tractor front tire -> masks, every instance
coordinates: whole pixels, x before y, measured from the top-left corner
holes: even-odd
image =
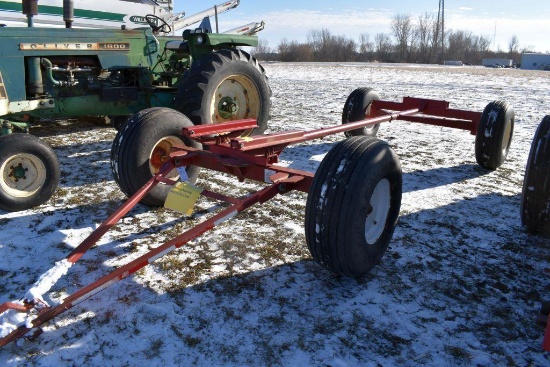
[[[193,62],[191,67],[184,75],[180,84],[176,108],[185,115],[196,125],[215,123],[221,123],[243,119],[256,119],[258,127],[242,135],[261,134],[266,130],[271,106],[271,97],[272,93],[264,70],[257,60],[244,51],[236,49],[223,49],[207,55]]]
[[[118,131],[122,130],[125,124],[131,116],[125,115],[117,115],[113,116],[108,116],[109,120],[114,129]]]
[[[111,152],[111,167],[114,178],[122,192],[129,198],[133,195],[155,175],[166,161],[172,147],[177,146],[186,146],[200,149],[201,145],[186,138],[181,135],[182,128],[194,126],[187,117],[173,109],[155,107],[140,111],[129,119],[122,130],[118,132],[113,142]],[[155,207],[163,205],[167,195],[172,186],[160,182],[141,200],[142,204]],[[195,166],[187,166],[186,170],[189,181],[193,183],[197,180],[200,168]],[[180,178],[176,168],[166,177],[175,181]]]
[[[380,99],[377,93],[372,88],[358,88],[349,95],[344,105],[342,116],[342,124],[360,121],[365,119],[370,113],[370,108],[373,101]],[[359,128],[354,130],[348,131],[344,133],[346,137],[359,136],[368,136],[375,137],[381,124],[376,124],[371,126]]]
[[[526,227],[529,232],[536,233],[546,236],[550,236],[550,115],[544,117],[535,134],[531,147],[523,183],[521,211],[522,224]]]
[[[402,172],[398,158],[386,142],[370,137],[354,137],[336,144],[324,158],[315,174],[306,204],[305,225],[306,240],[311,254],[315,261],[335,274],[353,277],[363,276],[377,265],[385,252],[392,237],[398,219],[402,193]]]
[[[478,164],[482,167],[491,170],[495,170],[503,164],[508,154],[513,135],[515,114],[511,106],[503,101],[495,101],[488,104],[484,110],[481,117],[476,136],[475,145],[475,153]]]
[[[0,136],[0,210],[9,211],[22,211],[43,204],[51,198],[59,183],[60,175],[59,163],[55,152],[43,141],[32,135],[20,133]]]

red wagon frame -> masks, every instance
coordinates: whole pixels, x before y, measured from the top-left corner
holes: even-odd
[[[199,149],[183,146],[173,148],[159,172],[125,202],[64,259],[73,265],[110,229],[136,205],[153,188],[160,183],[175,184],[165,176],[175,168],[192,165],[233,175],[242,181],[248,179],[270,184],[243,198],[235,198],[206,190],[201,195],[230,204],[210,218],[136,259],[82,288],[65,298],[60,304],[50,307],[37,300],[25,300],[21,303],[9,302],[0,305],[0,313],[11,311],[33,313],[32,317],[0,340],[0,347],[18,339],[35,329],[35,336],[41,333],[41,325],[115,283],[129,276],[144,267],[226,221],[255,204],[267,202],[277,195],[295,190],[309,192],[315,173],[278,166],[280,153],[289,145],[303,142],[396,120],[462,129],[474,134],[478,132],[484,113],[449,108],[449,101],[405,97],[402,102],[371,100],[363,119],[336,126],[307,131],[288,131],[253,137],[241,137],[242,133],[256,127],[256,121],[251,119],[224,123],[188,127],[183,129],[182,135],[202,144],[206,149]]]

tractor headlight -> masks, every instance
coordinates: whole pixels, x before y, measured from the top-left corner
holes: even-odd
[[[203,44],[204,40],[204,37],[202,35],[198,35],[196,38],[196,43],[200,45]]]

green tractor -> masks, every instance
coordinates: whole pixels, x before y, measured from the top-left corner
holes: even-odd
[[[40,28],[32,26],[32,16],[38,13],[37,0],[23,0],[23,9],[29,20],[29,27],[0,27],[0,117],[1,121],[0,152],[0,210],[11,211],[25,210],[44,203],[51,197],[59,182],[60,170],[56,155],[46,143],[28,133],[32,122],[41,119],[59,119],[82,116],[108,116],[117,130],[121,130],[128,118],[137,114],[141,122],[150,111],[170,114],[173,109],[186,116],[190,120],[156,119],[138,132],[146,136],[160,136],[159,140],[144,145],[139,153],[149,159],[150,175],[155,173],[172,145],[181,144],[180,129],[189,121],[193,124],[221,123],[234,120],[252,118],[257,120],[258,127],[247,134],[262,134],[266,128],[271,104],[271,91],[264,70],[257,60],[238,47],[244,46],[255,47],[259,41],[255,35],[241,34],[212,33],[208,18],[196,29],[184,31],[182,36],[169,36],[172,27],[164,18],[151,14],[144,17],[145,27],[131,29],[79,29],[71,27],[72,1],[64,1],[64,18],[67,28]]]

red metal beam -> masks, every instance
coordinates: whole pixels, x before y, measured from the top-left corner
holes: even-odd
[[[545,329],[545,334],[543,340],[543,346],[542,344],[543,349],[549,352],[550,352],[550,314],[547,319],[547,323]]]
[[[449,102],[442,100],[436,100],[408,97],[404,97],[402,102],[398,102],[379,100],[374,100],[371,105],[369,114],[363,120],[331,127],[308,131],[288,131],[266,135],[241,138],[237,137],[230,140],[229,146],[233,148],[259,156],[273,154],[278,155],[286,146],[324,137],[334,134],[353,130],[395,120],[400,120],[467,130],[475,134],[482,113],[455,109],[449,109]],[[210,124],[192,127],[183,129],[183,135],[190,137],[207,137],[228,132],[244,131],[257,126],[255,120],[242,120],[221,124]],[[211,137],[210,142],[211,146],[225,146]]]
[[[460,129],[464,130],[473,131],[476,125],[470,120],[464,120],[452,119],[440,118],[425,116],[408,116],[400,119],[404,121],[412,122],[445,127]]]
[[[56,306],[42,310],[32,322],[31,328],[24,324],[0,340],[0,347],[20,338],[29,332],[32,328],[36,328],[55,317],[110,286],[125,278],[167,254],[173,251],[206,232],[220,225],[255,204],[266,202],[278,194],[284,193],[292,190],[302,181],[301,177],[295,176],[291,178],[284,179],[240,200],[235,200],[234,204],[222,210],[211,218],[201,223],[171,240],[97,280],[65,298],[63,302]],[[5,303],[0,309],[16,309]],[[97,236],[101,237],[102,229],[98,228],[94,233],[98,232]],[[120,213],[120,209],[115,213]]]
[[[76,248],[67,256],[67,260],[72,263],[76,263],[83,255],[87,251],[111,228],[133,208],[137,205],[142,198],[154,187],[157,185],[161,178],[170,172],[174,167],[173,163],[170,161],[163,166],[159,172],[159,174],[152,178],[107,219],[94,231]]]
[[[324,137],[331,135],[381,123],[399,119],[404,116],[417,114],[419,109],[412,109],[407,111],[403,111],[399,113],[386,115],[367,119],[359,121],[310,131],[292,131],[261,136],[255,136],[243,138],[236,138],[231,140],[230,146],[243,152],[250,152],[268,148],[278,147],[280,146],[285,147],[291,144],[295,144]]]
[[[32,310],[32,305],[27,305],[16,303],[10,302],[6,302],[0,305],[0,314],[6,311],[10,310],[14,310],[20,312],[26,312],[30,311],[31,308]]]
[[[454,109],[449,109],[449,102],[440,100],[433,100],[409,97],[404,97],[402,102],[398,102],[378,100],[373,101],[370,109],[370,113],[367,117],[371,116],[375,117],[391,113],[387,111],[404,111],[413,108],[417,108],[420,115],[426,115],[419,117],[407,117],[401,116],[400,120],[454,128],[470,131],[473,135],[477,133],[477,129],[482,113],[473,111]]]
[[[217,124],[210,124],[198,125],[188,128],[183,128],[183,135],[192,138],[197,138],[214,134],[218,134],[227,132],[242,131],[249,130],[258,127],[256,119],[244,119],[240,120],[234,121]]]
[[[208,150],[199,150],[188,147],[175,148],[171,154],[174,159],[175,166],[187,166],[194,165],[216,171],[233,175],[238,177],[243,180],[248,179],[260,182],[269,183],[274,183],[269,177],[280,173],[285,174],[289,177],[297,176],[302,178],[300,183],[295,186],[294,190],[308,192],[315,173],[280,166],[272,163],[273,156],[269,155],[269,149],[258,150],[266,155],[253,155],[235,148],[232,148],[226,145],[211,145]],[[234,173],[238,167],[239,175]]]

